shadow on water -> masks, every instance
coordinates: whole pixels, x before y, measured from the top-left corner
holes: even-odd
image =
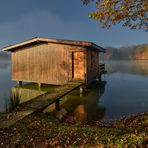
[[[51,105],[44,110],[44,112],[54,114],[57,118],[62,119],[63,119],[67,122],[72,122],[74,121],[84,123],[89,123],[94,122],[100,120],[104,117],[106,110],[106,108],[102,105],[99,104],[100,98],[104,92],[105,90],[105,88],[106,82],[102,82],[100,85],[99,82],[95,82],[97,83],[93,83],[89,88],[87,88],[85,93],[84,94],[80,94],[80,90],[78,89],[75,90],[69,94],[59,100],[54,104]]]

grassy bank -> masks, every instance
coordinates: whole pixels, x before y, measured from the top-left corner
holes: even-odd
[[[147,135],[148,131],[148,113],[144,113],[140,115],[132,115],[128,117],[114,123],[107,125],[107,126],[102,124],[101,126],[93,125],[83,125],[75,123],[76,124],[70,124],[61,122],[54,118],[53,116],[42,113],[36,113],[29,116],[18,122],[10,128],[6,129],[0,130],[0,147],[36,147],[34,148],[60,147],[105,147],[146,147],[148,143],[148,139]]]

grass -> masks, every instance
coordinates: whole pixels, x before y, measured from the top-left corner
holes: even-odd
[[[69,124],[61,122],[52,116],[39,112],[41,113],[36,113],[29,116],[18,122],[11,127],[0,131],[0,147],[34,147],[38,148],[43,147],[84,147],[88,148],[93,147],[116,147],[120,148],[125,147],[142,147],[140,148],[146,147],[148,143],[148,139],[147,135],[148,131],[147,125],[148,119],[148,112],[140,115],[133,115],[111,124],[108,126],[100,126],[92,125],[94,126],[87,125],[83,125],[75,123],[76,124]]]

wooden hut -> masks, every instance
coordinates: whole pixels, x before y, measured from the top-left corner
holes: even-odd
[[[12,80],[15,80],[19,82],[25,81],[28,82],[33,82],[41,84],[49,84],[62,85],[68,82],[73,81],[80,81],[84,82],[88,84],[95,80],[97,76],[101,74],[99,70],[99,52],[105,52],[105,49],[91,42],[80,41],[66,40],[57,39],[39,38],[34,38],[27,41],[6,47],[1,50],[8,51],[12,52]]]

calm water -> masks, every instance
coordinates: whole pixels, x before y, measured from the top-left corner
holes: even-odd
[[[11,80],[11,65],[10,61],[5,60],[1,60],[0,58],[0,112],[5,112],[8,107],[9,109],[9,103],[10,101],[9,96],[10,98],[11,87],[15,85],[16,83],[12,81]]]
[[[89,122],[103,119],[107,119],[118,118],[122,116],[128,115],[132,113],[139,113],[143,112],[148,111],[148,61],[107,61],[106,64],[106,68],[108,72],[103,78],[107,83],[102,85],[94,84],[91,88],[87,89],[86,93],[82,95],[79,94],[79,90],[75,90],[70,94],[61,99],[60,104],[61,113],[62,112],[67,114],[69,118],[74,117],[78,120],[83,121]],[[12,101],[10,98],[10,93],[14,92],[16,88],[15,89],[16,82],[11,81],[11,65],[10,61],[4,60],[0,60],[0,112],[7,112],[12,105]],[[45,91],[24,87],[19,90],[21,93],[21,99],[19,102],[21,103],[26,101],[45,92]],[[47,108],[45,112],[54,112],[55,108],[54,105]]]

